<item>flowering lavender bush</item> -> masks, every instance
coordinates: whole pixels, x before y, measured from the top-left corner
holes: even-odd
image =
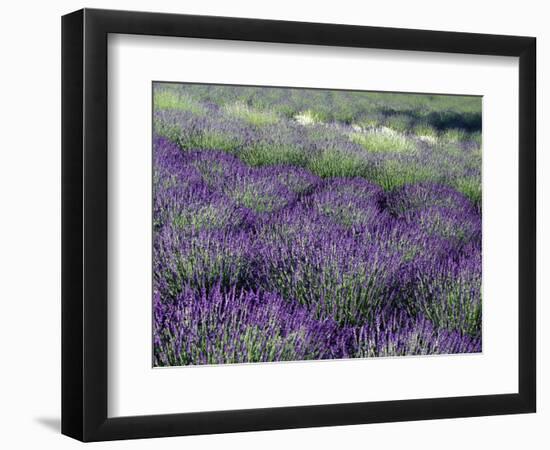
[[[478,98],[290,89],[154,84],[153,191],[153,365],[168,366],[481,352],[481,104]]]

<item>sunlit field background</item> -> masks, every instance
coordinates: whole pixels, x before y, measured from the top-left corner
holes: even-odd
[[[153,250],[154,366],[168,366],[481,352],[481,98],[477,97],[154,83],[153,92]]]

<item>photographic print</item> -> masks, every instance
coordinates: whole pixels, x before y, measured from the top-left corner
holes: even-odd
[[[482,98],[471,96],[154,82],[152,86],[153,230],[153,367],[476,353],[482,351],[482,176]]]

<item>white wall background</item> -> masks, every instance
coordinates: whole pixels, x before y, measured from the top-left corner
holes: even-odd
[[[457,2],[395,0],[390,2],[312,1],[280,0],[276,2],[205,0],[199,2],[126,0],[99,1],[89,0],[85,3],[65,1],[48,2],[30,1],[9,2],[3,6],[0,18],[1,47],[0,96],[1,149],[0,154],[0,203],[3,212],[0,221],[0,343],[1,347],[0,394],[0,445],[4,448],[75,448],[82,445],[59,434],[60,398],[60,15],[82,7],[148,10],[167,12],[297,20],[536,36],[538,40],[539,257],[538,262],[539,285],[538,338],[539,413],[530,415],[446,420],[192,437],[96,444],[93,448],[149,448],[160,445],[164,448],[221,448],[228,449],[329,448],[353,446],[379,448],[436,449],[492,448],[505,449],[526,448],[541,449],[550,447],[550,389],[545,381],[550,378],[550,328],[543,328],[550,309],[544,300],[550,288],[547,275],[550,262],[544,254],[550,250],[550,236],[542,234],[550,219],[542,201],[550,195],[550,182],[542,178],[550,169],[550,156],[542,151],[545,142],[550,142],[550,131],[545,125],[544,106],[550,105],[550,32],[544,3],[533,0],[488,2],[465,0]]]

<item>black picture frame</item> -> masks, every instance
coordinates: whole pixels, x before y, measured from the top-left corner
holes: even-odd
[[[234,18],[84,9],[62,17],[62,433],[83,441],[91,441],[341,425],[535,412],[536,404],[536,48],[536,38],[525,37],[310,23]],[[519,57],[519,284],[519,379],[518,393],[493,395],[285,407],[109,418],[107,414],[108,385],[107,374],[107,251],[108,247],[107,206],[107,37],[109,33],[183,37],[405,50]]]

